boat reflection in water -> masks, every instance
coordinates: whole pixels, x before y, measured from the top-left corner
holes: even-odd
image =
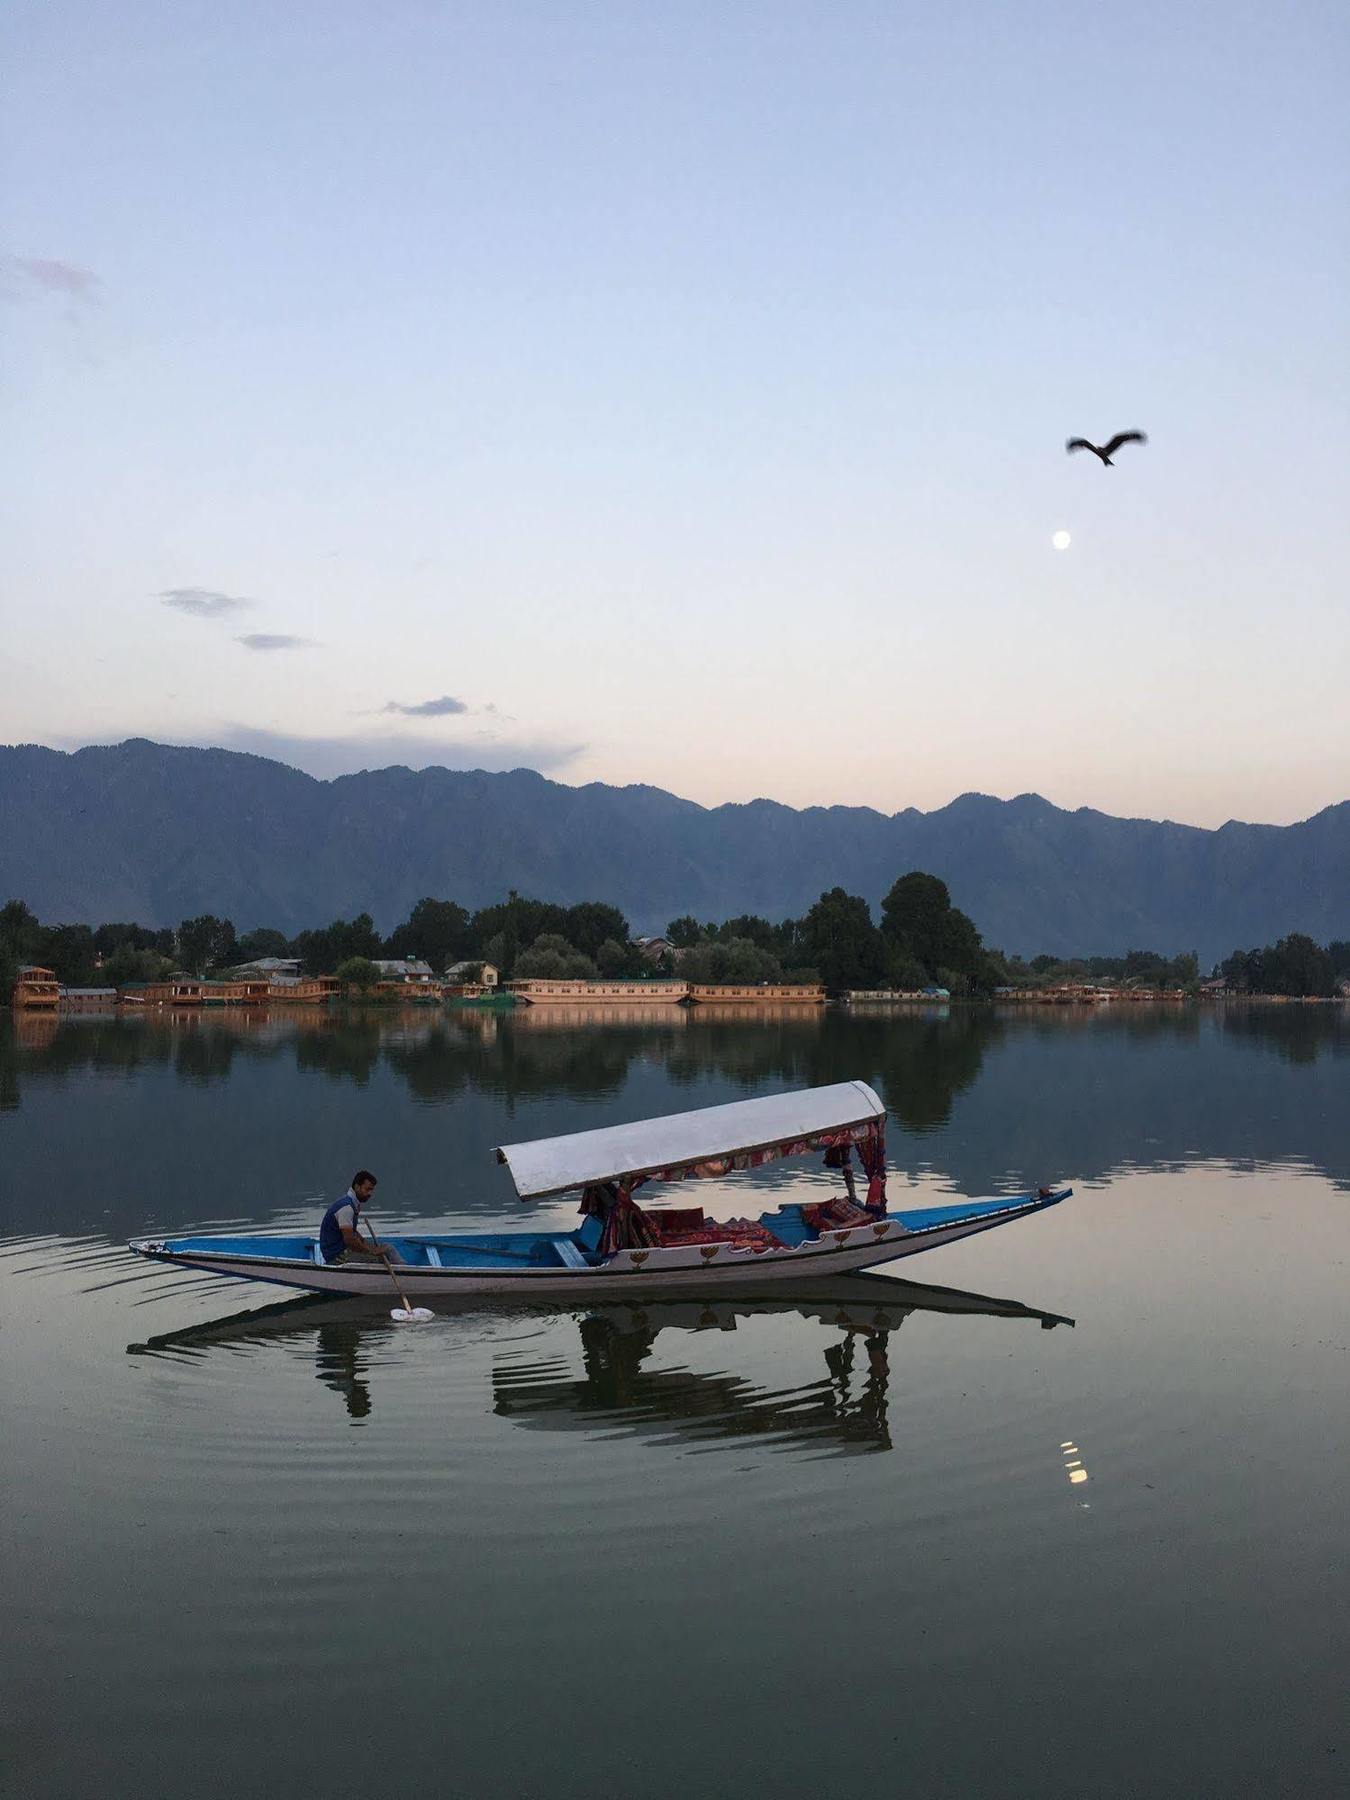
[[[481,1347],[484,1326],[576,1326],[580,1357],[560,1355],[536,1341],[525,1354],[513,1329],[511,1347],[491,1354],[494,1414],[528,1429],[652,1437],[676,1446],[772,1437],[775,1448],[827,1454],[891,1449],[887,1400],[895,1332],[913,1313],[966,1314],[1038,1321],[1044,1330],[1075,1321],[1010,1300],[859,1273],[766,1297],[761,1294],[591,1306],[579,1314],[555,1308],[494,1305],[486,1301],[436,1315],[441,1330],[455,1335],[467,1324]],[[307,1297],[161,1335],[128,1347],[128,1354],[196,1361],[219,1345],[243,1352],[313,1337],[316,1378],[341,1397],[352,1422],[363,1422],[372,1411],[371,1366],[392,1344],[410,1341],[367,1301]],[[771,1359],[779,1380],[770,1388],[730,1369],[703,1372],[686,1365],[681,1354],[691,1336],[711,1331],[731,1335],[742,1322],[767,1319],[779,1322]],[[416,1340],[425,1347],[432,1326]]]
[[[493,1371],[494,1411],[527,1428],[653,1437],[674,1446],[771,1437],[776,1447],[822,1454],[891,1449],[887,1401],[891,1369],[891,1337],[913,1313],[973,1314],[1038,1320],[1044,1330],[1075,1321],[1012,1301],[860,1273],[793,1294],[698,1303],[673,1301],[642,1306],[596,1308],[578,1321],[581,1343],[581,1375],[555,1361],[546,1365],[499,1360]],[[653,1359],[657,1339],[663,1331],[677,1340],[692,1333],[736,1330],[739,1321],[771,1316],[839,1332],[821,1347],[817,1330],[793,1335],[792,1346],[812,1353],[793,1370],[779,1343],[774,1349],[774,1367],[785,1379],[768,1389],[735,1372],[701,1372],[673,1360],[660,1367]]]

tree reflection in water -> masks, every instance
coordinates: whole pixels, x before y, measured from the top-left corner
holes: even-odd
[[[0,1109],[21,1109],[26,1090],[63,1085],[83,1071],[212,1090],[228,1084],[242,1065],[270,1064],[296,1078],[366,1088],[381,1074],[395,1078],[419,1103],[449,1106],[470,1095],[492,1102],[505,1120],[536,1101],[610,1103],[610,1117],[642,1116],[770,1091],[862,1078],[878,1090],[892,1115],[892,1164],[912,1174],[936,1174],[957,1191],[986,1192],[998,1184],[1063,1175],[1093,1181],[1123,1167],[1168,1166],[1193,1158],[1227,1158],[1244,1166],[1293,1159],[1350,1182],[1350,1154],[1329,1113],[1327,1086],[1350,1049],[1350,1007],[1250,1004],[1221,1007],[1116,1005],[1096,1008],[952,1007],[949,1012],[786,1007],[749,1021],[698,1008],[654,1007],[584,1018],[540,1008],[498,1014],[412,1009],[242,1009],[212,1014],[0,1017]],[[486,1143],[456,1142],[457,1119],[450,1116],[441,1153],[475,1167]],[[166,1154],[171,1154],[175,1114],[162,1092],[155,1097]],[[290,1114],[302,1132],[303,1097],[297,1088]],[[258,1121],[242,1111],[238,1128],[256,1132]],[[1273,1078],[1277,1067],[1300,1079]]]

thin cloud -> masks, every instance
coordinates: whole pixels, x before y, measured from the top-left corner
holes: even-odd
[[[316,647],[315,641],[304,637],[288,634],[262,633],[254,633],[236,637],[236,641],[251,651],[260,652],[271,652]]]
[[[87,268],[55,259],[0,255],[0,285],[13,298],[39,293],[56,294],[72,300],[93,303],[100,297],[102,285],[97,275]]]
[[[249,608],[254,602],[245,598],[195,587],[162,590],[158,596],[164,605],[194,617],[217,618],[236,611]]]
[[[466,703],[448,695],[420,703],[408,704],[390,700],[381,710],[384,714],[397,714],[409,717],[443,717],[467,713],[470,709]]]

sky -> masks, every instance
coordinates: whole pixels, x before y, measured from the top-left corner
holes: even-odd
[[[67,747],[137,736],[258,751],[325,775],[390,764],[536,768],[562,782],[652,783],[706,804],[751,799],[930,810],[969,790],[1213,826],[1231,818],[1287,823],[1350,797],[1350,608],[1347,604],[1350,13],[1334,1],[1223,5],[751,0],[445,0],[11,2],[0,25],[0,483],[0,740]],[[1146,430],[1108,469],[1064,441]]]

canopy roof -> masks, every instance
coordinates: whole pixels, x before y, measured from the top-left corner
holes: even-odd
[[[719,1175],[733,1168],[819,1147],[818,1142],[848,1142],[885,1117],[884,1107],[867,1083],[855,1081],[776,1095],[563,1136],[496,1148],[497,1161],[508,1165],[521,1199],[543,1197],[601,1182],[641,1176],[672,1180],[698,1174]]]

